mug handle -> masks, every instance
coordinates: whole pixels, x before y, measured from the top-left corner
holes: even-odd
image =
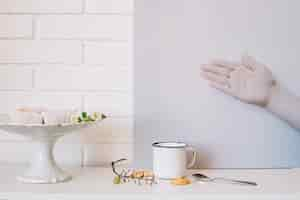
[[[193,155],[191,160],[188,164],[187,167],[188,169],[193,167],[194,166],[197,159],[197,152],[194,147],[189,146],[188,148],[187,146],[187,150],[193,151],[192,152]]]

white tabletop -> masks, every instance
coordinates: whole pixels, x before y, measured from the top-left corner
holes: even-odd
[[[24,166],[0,164],[0,199],[14,200],[17,199],[62,200],[73,199],[87,200],[91,199],[103,199],[107,200],[114,199],[119,199],[121,200],[128,199],[132,200],[137,199],[182,199],[186,200],[193,199],[255,199],[300,199],[300,169],[254,170],[195,170],[211,176],[225,177],[253,181],[257,182],[259,186],[243,186],[218,183],[195,183],[185,186],[173,186],[167,181],[160,181],[160,183],[151,187],[147,185],[140,186],[133,183],[129,183],[117,185],[112,184],[113,176],[110,168],[82,168],[68,169],[74,176],[73,180],[65,183],[55,184],[50,185],[24,184],[20,183],[15,180],[15,175],[22,173]]]

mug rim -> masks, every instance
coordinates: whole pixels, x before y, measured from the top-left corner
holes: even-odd
[[[188,146],[187,144],[183,142],[173,141],[165,141],[163,142],[156,142],[152,143],[152,147],[165,148],[177,149],[184,148]],[[166,144],[168,143],[178,144],[181,146],[163,146],[160,144]]]

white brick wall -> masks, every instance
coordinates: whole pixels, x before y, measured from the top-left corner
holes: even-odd
[[[32,16],[28,15],[23,15],[19,16],[15,15],[0,15],[0,25],[1,23],[0,30],[0,38],[31,38],[32,36],[32,20],[33,20]]]
[[[33,85],[33,81],[32,83],[33,78],[32,75],[33,75],[33,71],[31,68],[21,67],[17,68],[9,67],[0,67],[0,78],[1,76],[0,83],[0,90],[22,90],[31,89]]]
[[[37,89],[54,90],[94,90],[99,91],[103,90],[131,91],[130,85],[131,75],[128,71],[124,70],[114,70],[98,68],[85,68],[83,71],[82,67],[80,68],[68,68],[66,69],[62,67],[55,67],[51,68],[43,69],[41,68],[36,70],[35,77],[36,75],[35,81]]]
[[[97,126],[84,131],[66,136],[59,141],[55,148],[55,156],[59,163],[82,165],[108,164],[111,160],[124,156],[132,160],[133,124],[132,85],[133,64],[132,59],[133,15],[133,0],[0,0],[0,113],[8,112],[20,106],[41,106],[59,109],[74,108],[84,109],[88,111],[102,111],[110,117]],[[28,161],[31,151],[34,151],[34,146],[30,140],[0,131],[0,162],[10,162],[15,163]]]
[[[76,39],[97,39],[120,40],[127,40],[131,38],[132,30],[132,16],[108,15],[66,15],[62,16],[54,15],[48,15],[46,16],[40,16],[37,20],[38,32],[40,38],[46,38],[51,39],[55,38]]]
[[[27,64],[30,63],[53,63],[76,64],[81,64],[81,58],[82,50],[80,41],[65,41],[61,40],[53,41],[29,40],[0,40],[0,64],[11,63]]]
[[[134,1],[132,0],[86,0],[86,12],[89,13],[116,13],[131,14],[133,13],[134,5]]]
[[[56,14],[63,13],[61,14],[68,13],[80,13],[83,9],[83,7],[82,0],[0,0],[0,12],[3,13],[10,13],[8,14],[14,13],[21,14],[25,13],[32,14],[37,14],[58,13]]]
[[[132,65],[132,54],[131,43],[127,43],[105,42],[101,43],[97,42],[86,42],[84,47],[85,51],[84,58],[85,62],[89,64],[111,65],[123,66],[121,65],[130,66]]]
[[[84,109],[88,111],[92,111],[93,109],[100,110],[101,110],[109,116],[120,117],[133,116],[133,96],[127,93],[102,93],[98,94],[96,93],[92,93],[85,96],[84,100],[85,104],[85,108]]]

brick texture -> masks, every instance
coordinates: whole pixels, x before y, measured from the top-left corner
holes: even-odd
[[[32,36],[32,16],[28,15],[16,16],[18,15],[0,15],[0,25],[1,23],[0,30],[0,38],[31,38]]]
[[[133,13],[134,5],[134,0],[86,0],[86,12],[91,13]]]
[[[105,43],[87,42],[85,46],[85,52],[84,59],[87,64],[91,64],[112,65],[117,65],[121,66],[124,65],[128,66],[132,65],[132,49],[131,43]]]
[[[40,38],[53,38],[76,39],[76,38],[83,39],[97,39],[120,40],[129,40],[132,35],[132,17],[130,16],[98,15],[76,15],[54,16],[43,16],[38,19],[38,30]]]
[[[81,62],[81,46],[80,42],[76,41],[46,41],[16,40],[0,40],[0,63],[25,63],[23,64],[30,63],[66,63],[77,64]]]
[[[0,0],[0,13],[53,13],[80,13],[82,10],[82,1],[80,0]]]
[[[108,118],[96,127],[82,131],[63,137],[55,147],[55,157],[61,163],[80,165],[87,165],[108,164],[111,160],[121,156],[132,157],[133,125],[132,90],[132,73],[133,0],[0,0],[0,120],[6,117],[1,114],[10,112],[21,106],[39,106],[54,109],[73,109],[104,112]],[[9,162],[14,163],[27,162],[35,148],[30,139],[15,135],[0,130],[0,162]],[[103,148],[106,152],[99,152]]]
[[[31,68],[24,68],[22,67],[18,68],[4,67],[0,67],[0,89],[4,90],[31,89],[32,87],[32,78],[33,72]]]

